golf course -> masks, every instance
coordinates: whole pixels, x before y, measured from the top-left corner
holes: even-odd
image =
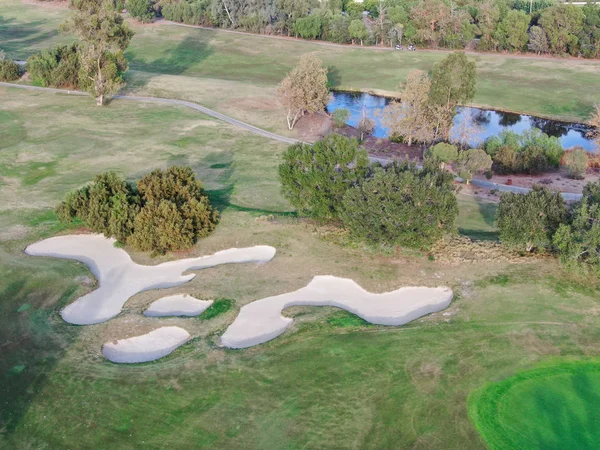
[[[158,22],[144,25],[130,21],[135,34],[125,54],[130,64],[121,94],[190,101],[233,119],[225,121],[184,105],[118,98],[99,108],[91,96],[21,88],[30,84],[26,77],[0,89],[0,449],[132,449],[136,448],[277,449],[595,449],[600,441],[600,283],[595,275],[568,269],[549,254],[530,255],[502,248],[497,220],[498,196],[464,184],[457,187],[455,235],[429,251],[357,241],[337,223],[325,224],[302,215],[283,193],[280,170],[289,142],[306,137],[288,128],[276,98],[277,86],[304,53],[314,52],[328,69],[333,88],[393,93],[413,68],[429,71],[448,54],[441,50],[405,52],[231,33]],[[154,253],[95,234],[79,219],[65,224],[55,209],[67,194],[88,185],[98,173],[114,172],[133,184],[153,170],[189,166],[218,214],[218,226],[189,249]],[[473,105],[579,122],[585,121],[600,100],[600,60],[470,53],[477,66],[477,87]],[[18,0],[0,0],[0,46],[11,59],[23,60],[47,47],[73,42],[73,36],[57,31],[70,12],[65,6]],[[262,135],[237,124],[237,120],[269,133]]]

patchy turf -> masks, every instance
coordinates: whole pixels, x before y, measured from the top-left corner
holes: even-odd
[[[471,395],[469,399],[469,415],[491,450],[506,450],[519,448],[555,450],[572,449],[596,449],[600,440],[600,429],[598,425],[600,418],[600,360],[568,362],[556,360],[551,364],[547,363],[539,368],[522,372],[499,382],[489,383]]]
[[[417,252],[391,251],[332,243],[310,222],[296,218],[280,194],[276,168],[284,147],[183,108],[116,102],[105,108],[95,108],[86,99],[2,89],[0,109],[23,126],[23,137],[2,149],[0,197],[0,346],[0,448],[153,448],[169,446],[176,448],[400,448],[453,449],[480,448],[484,445],[467,415],[467,396],[485,382],[504,378],[558,353],[573,358],[596,355],[599,341],[598,289],[591,280],[572,279],[550,260],[515,266],[497,262],[445,266]],[[129,300],[123,312],[111,321],[89,327],[70,326],[60,319],[59,310],[95,286],[97,281],[82,263],[23,255],[24,247],[35,240],[69,230],[57,223],[52,207],[70,190],[82,185],[102,170],[115,170],[134,179],[151,169],[177,163],[190,164],[223,212],[217,231],[188,252],[151,259],[147,254],[131,253],[136,262],[153,264],[174,258],[208,254],[225,248],[264,244],[276,246],[278,255],[269,264],[225,266],[204,270],[185,287],[200,298],[235,299],[235,304],[209,320],[162,318],[159,326],[180,326],[196,337],[162,361],[125,367],[109,364],[100,355],[101,344],[108,340],[146,333],[159,325],[141,314],[153,300],[178,291],[142,292]],[[405,327],[368,326],[353,315],[331,308],[303,308],[288,312],[296,318],[293,326],[279,339],[251,349],[235,351],[218,348],[218,338],[243,305],[257,299],[302,288],[318,273],[352,278],[369,291],[380,292],[415,284],[452,286],[457,297],[447,312],[426,317]],[[479,199],[461,194],[459,227],[477,233],[492,231],[491,212],[478,204]],[[28,183],[37,172],[34,163],[54,164],[44,179]]]

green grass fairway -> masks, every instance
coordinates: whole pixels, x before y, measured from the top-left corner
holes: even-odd
[[[490,383],[472,395],[469,401],[469,413],[475,425],[490,448],[494,450],[515,449],[573,450],[598,449],[600,445],[600,361],[582,362],[558,362],[554,365],[547,366],[523,372],[497,383]]]
[[[308,42],[282,40],[166,25],[134,26],[136,33],[127,52],[130,65],[128,90],[158,96],[165,96],[201,102],[207,106],[272,131],[287,133],[284,120],[275,101],[276,86],[304,53],[315,52],[330,69],[331,81],[336,88],[395,91],[411,69],[429,70],[448,53],[441,51],[398,52],[360,48],[324,46]],[[521,57],[500,54],[492,55],[472,55],[477,64],[478,76],[477,93],[472,103],[476,105],[572,120],[587,120],[594,104],[600,102],[600,61]],[[57,33],[58,26],[69,12],[40,5],[23,4],[20,0],[0,0],[0,45],[11,57],[24,58],[45,47],[61,42],[70,42],[69,37]]]
[[[598,305],[600,291],[591,280],[583,281],[563,273],[555,262],[543,260],[514,266],[502,261],[452,265],[429,260],[424,254],[399,250],[384,254],[376,249],[336,243],[336,235],[296,217],[280,194],[276,168],[285,147],[184,108],[119,101],[98,109],[86,98],[0,88],[0,361],[0,449],[62,448],[125,449],[141,448],[274,449],[481,449],[484,444],[467,414],[467,395],[486,382],[504,378],[556,354],[576,359],[597,353],[600,343]],[[89,181],[96,172],[113,169],[134,179],[153,169],[176,163],[190,164],[223,213],[215,233],[186,253],[150,259],[147,254],[131,253],[135,262],[153,264],[170,259],[206,254],[227,248],[263,244],[276,246],[278,255],[266,265],[228,265],[205,270],[184,287],[138,293],[127,302],[124,312],[110,321],[92,326],[73,326],[61,321],[59,310],[94,287],[94,279],[85,265],[72,261],[26,256],[22,251],[31,241],[71,231],[58,224],[52,209],[65,193]],[[243,305],[257,299],[302,288],[318,273],[350,277],[372,292],[382,292],[408,285],[449,285],[457,295],[446,315],[434,314],[403,327],[372,326],[336,308],[290,308],[284,312],[297,320],[283,336],[263,345],[239,351],[218,348],[219,337]],[[195,337],[168,357],[153,363],[126,366],[111,364],[100,355],[101,345],[108,340],[145,333],[161,325],[181,326]],[[147,305],[161,296],[186,292],[199,298],[231,300],[203,317],[152,319],[141,315]],[[459,228],[481,238],[494,234],[493,207],[461,193]]]

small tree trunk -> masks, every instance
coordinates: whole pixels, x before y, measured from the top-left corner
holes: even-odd
[[[96,83],[97,101],[97,105],[99,106],[103,106],[104,102],[104,82],[102,73],[101,62],[101,56],[97,59],[97,63],[98,73]]]
[[[360,39],[360,45],[363,46],[363,39]]]

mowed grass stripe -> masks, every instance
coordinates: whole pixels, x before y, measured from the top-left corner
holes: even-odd
[[[600,373],[600,360],[568,362],[555,361],[553,365],[519,373],[500,382],[488,384],[473,393],[469,399],[469,416],[491,450],[498,450],[522,448],[533,449],[597,449],[600,441]]]

